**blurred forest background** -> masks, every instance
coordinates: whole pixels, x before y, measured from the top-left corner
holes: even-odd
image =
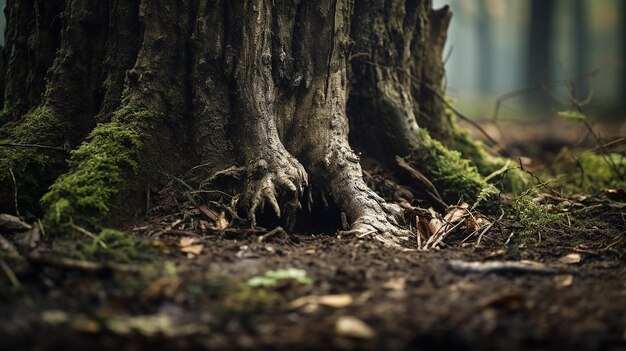
[[[495,100],[504,94],[523,89],[530,91],[502,103],[499,119],[520,120],[553,118],[559,111],[570,109],[571,98],[565,86],[558,81],[571,80],[575,83],[575,95],[578,100],[586,100],[590,88],[594,93],[590,102],[583,107],[591,119],[603,119],[618,122],[624,120],[626,108],[626,1],[620,0],[434,0],[435,7],[450,5],[454,14],[448,38],[447,85],[447,94],[456,99],[457,107],[471,117],[479,119],[489,119],[493,117]],[[541,85],[551,86],[549,93],[545,88],[533,89]]]
[[[494,104],[504,94],[527,89],[524,93],[504,101],[498,116],[498,120],[544,120],[554,118],[558,111],[567,110],[571,101],[564,80],[573,80],[576,85],[576,98],[585,101],[590,89],[594,91],[591,101],[583,106],[590,119],[622,124],[626,116],[626,1],[622,0],[433,0],[436,8],[449,4],[454,14],[447,46],[447,94],[456,101],[456,107],[470,118],[487,121],[494,117]],[[4,31],[6,21],[3,13],[0,17],[0,28]],[[0,5],[3,9],[7,0],[0,0]],[[0,43],[5,44],[3,35]]]

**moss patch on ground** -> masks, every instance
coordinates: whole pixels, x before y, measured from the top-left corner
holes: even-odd
[[[158,253],[156,249],[148,245],[144,242],[122,232],[108,228],[104,229],[89,242],[80,246],[76,253],[77,258],[89,260],[103,261],[126,262],[149,261]]]
[[[470,161],[471,164],[475,166],[480,174],[484,177],[488,177],[488,183],[495,184],[506,192],[520,193],[528,189],[532,184],[532,179],[528,174],[517,167],[514,162],[505,158],[490,155],[481,141],[473,140],[468,132],[459,126],[455,115],[453,111],[447,109],[446,112],[447,117],[452,127],[452,138],[450,147],[455,150],[461,153],[462,157]]]
[[[129,108],[123,108],[116,113],[110,123],[98,125],[90,134],[89,138],[76,150],[72,152],[69,162],[69,171],[58,178],[50,188],[50,191],[41,199],[47,214],[44,218],[49,227],[62,229],[72,222],[92,228],[101,226],[106,218],[118,204],[118,195],[124,186],[128,185],[133,177],[137,175],[141,152],[148,135],[147,131],[158,116],[145,110],[134,111]]]
[[[626,155],[614,153],[608,154],[600,154],[589,151],[575,152],[568,150],[563,150],[557,159],[562,160],[553,167],[557,177],[561,175],[559,181],[562,185],[563,191],[567,194],[572,194],[584,192],[588,193],[600,191],[607,189],[622,189],[626,190]]]
[[[586,203],[587,196],[579,196],[578,200],[574,198],[553,197],[548,194],[539,194],[536,189],[531,189],[507,204],[522,226],[519,236],[524,242],[535,243],[548,240],[557,239],[562,241],[566,238],[565,242],[577,242],[586,243],[593,242],[602,243],[612,238],[622,236],[625,229],[623,223],[624,206],[608,206],[600,203],[596,204]]]
[[[37,211],[39,200],[53,180],[67,168],[64,161],[66,155],[60,152],[32,148],[14,147],[1,147],[0,152],[0,210],[11,212],[15,211],[14,200],[15,191],[17,187],[17,203],[23,211]],[[66,136],[70,126],[51,110],[42,106],[27,114],[22,121],[8,132],[8,136],[4,141],[9,143],[22,144],[34,144],[57,147],[63,146],[66,141]],[[12,181],[15,176],[15,185]]]
[[[484,197],[488,193],[495,193],[495,189],[492,185],[488,184],[480,174],[475,166],[471,164],[469,160],[463,158],[460,152],[448,149],[441,143],[433,138],[423,129],[419,131],[420,143],[420,148],[414,151],[411,156],[411,163],[417,167],[433,184],[447,203],[456,203],[462,196],[466,202],[474,202]]]

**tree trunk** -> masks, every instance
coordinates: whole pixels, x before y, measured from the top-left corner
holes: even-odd
[[[238,204],[255,226],[257,213],[267,207],[290,225],[303,202],[315,198],[330,199],[347,218],[355,232],[368,233],[387,243],[399,243],[406,238],[400,207],[385,201],[364,183],[359,157],[348,142],[349,130],[352,145],[392,168],[396,155],[404,156],[426,175],[436,175],[443,179],[474,177],[475,170],[430,138],[421,125],[444,143],[452,137],[452,125],[444,112],[442,82],[444,73],[441,56],[451,15],[447,8],[434,11],[429,0],[358,1],[348,0],[297,1],[119,0],[100,1],[70,0],[63,2],[12,0],[8,5],[7,45],[3,52],[4,92],[5,134],[10,142],[58,146],[67,145],[72,150],[67,169],[57,167],[66,155],[61,152],[28,148],[0,149],[3,172],[2,210],[12,209],[15,190],[20,206],[31,209],[52,182],[42,201],[46,220],[57,225],[70,222],[98,226],[108,222],[119,205],[128,212],[133,196],[163,181],[163,174],[183,175],[190,167],[201,164],[215,172],[234,165],[243,167]],[[477,179],[468,189],[453,186],[444,194],[475,197],[485,183]],[[439,157],[458,162],[460,166],[438,165]],[[15,189],[7,172],[9,168],[16,175]],[[40,42],[34,56],[30,56],[31,44]]]

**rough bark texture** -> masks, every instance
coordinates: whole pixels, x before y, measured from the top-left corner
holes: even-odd
[[[395,157],[419,153],[431,142],[419,128],[424,125],[434,137],[446,143],[452,132],[443,110],[441,84],[444,73],[441,56],[451,15],[447,8],[435,11],[428,0],[359,1],[345,0],[298,1],[277,0],[231,1],[126,0],[53,2],[25,0],[8,3],[9,25],[2,63],[4,91],[3,109],[7,118],[3,132],[11,142],[24,142],[15,131],[32,132],[29,142],[49,145],[64,140],[72,150],[68,172],[55,181],[43,202],[45,211],[58,223],[86,213],[100,224],[130,189],[143,190],[160,181],[164,173],[181,174],[193,165],[204,164],[216,171],[235,164],[244,167],[239,204],[254,226],[256,214],[266,206],[289,225],[305,200],[330,199],[346,216],[356,233],[372,235],[387,243],[400,243],[407,233],[402,227],[400,207],[387,203],[365,185],[358,157],[348,141],[350,127],[351,143],[384,163],[394,164]],[[34,116],[25,112],[38,107],[48,115],[37,120],[45,126],[47,118],[60,120],[62,138],[38,137],[31,127]],[[20,159],[2,152],[5,167],[27,172]],[[2,210],[12,209],[10,195],[2,199]],[[25,184],[18,179],[18,195]]]

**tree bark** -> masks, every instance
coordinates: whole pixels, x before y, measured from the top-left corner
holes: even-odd
[[[45,1],[11,0],[9,6],[9,27],[2,65],[4,76],[4,110],[13,122],[2,127],[9,140],[22,141],[18,135],[33,134],[28,142],[46,144],[64,142],[73,150],[67,172],[55,180],[43,200],[46,219],[58,225],[72,221],[100,227],[125,197],[162,182],[164,173],[181,174],[200,163],[214,172],[236,164],[245,170],[240,181],[238,205],[255,226],[257,214],[266,207],[290,226],[297,212],[312,199],[330,199],[349,221],[354,232],[369,235],[391,245],[408,240],[409,231],[403,228],[401,207],[387,202],[366,185],[354,146],[392,168],[396,157],[420,154],[433,143],[420,125],[445,144],[452,136],[452,127],[444,111],[442,84],[444,72],[441,56],[451,15],[447,8],[435,11],[428,0],[357,1],[345,0],[295,1],[291,0],[217,1],[139,0],[66,0],[63,8]],[[14,156],[5,150],[0,155],[5,168],[17,168],[18,188],[25,186],[24,155]],[[58,120],[62,131],[36,136],[36,128],[49,120]],[[47,50],[24,62],[33,35]],[[437,175],[452,172],[433,165],[413,164],[417,168],[431,167]],[[25,16],[32,7],[38,9],[34,22]],[[2,200],[2,209],[12,208],[12,201]],[[45,114],[26,113],[36,107]],[[37,161],[47,165],[48,157]]]

